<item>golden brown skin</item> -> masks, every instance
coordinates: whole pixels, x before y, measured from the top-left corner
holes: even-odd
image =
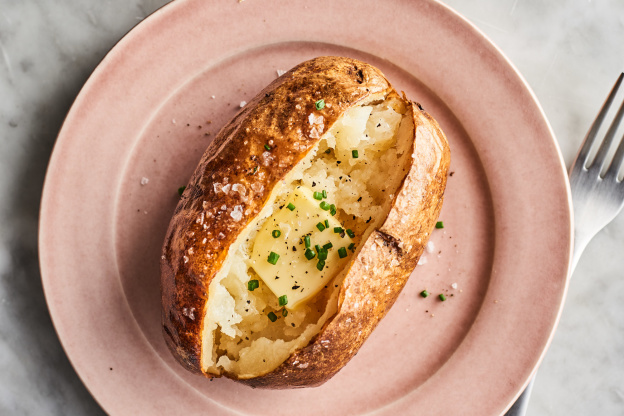
[[[163,333],[168,346],[178,361],[189,370],[201,374],[201,336],[204,307],[208,299],[208,288],[236,238],[260,211],[267,201],[271,190],[319,141],[312,132],[308,117],[310,113],[321,114],[325,121],[325,132],[349,108],[374,94],[397,94],[381,72],[368,64],[350,58],[320,57],[301,64],[279,78],[259,94],[228,124],[222,129],[206,151],[176,209],[167,233],[161,263]],[[440,211],[450,157],[449,147],[437,123],[418,104],[412,104],[415,126],[413,163],[396,196],[388,216],[383,225],[372,233],[353,260],[340,290],[338,310],[308,346],[295,352],[275,370],[263,376],[241,381],[252,386],[278,388],[313,386],[325,382],[347,363],[393,304],[416,264]],[[225,184],[239,183],[245,187],[245,197],[238,192],[215,193],[214,184]],[[272,161],[265,166],[265,144],[270,144]],[[242,208],[242,218],[238,221],[230,215],[237,205]],[[321,98],[332,105],[318,111],[314,104]]]

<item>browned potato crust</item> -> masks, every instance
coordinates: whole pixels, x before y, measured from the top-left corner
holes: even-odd
[[[223,264],[230,247],[266,204],[274,187],[319,143],[319,135],[308,120],[311,112],[323,114],[326,131],[347,110],[366,99],[397,95],[379,70],[365,63],[350,58],[320,57],[301,64],[279,78],[261,92],[228,124],[222,129],[206,151],[177,207],[166,236],[161,263],[163,333],[168,346],[178,361],[192,372],[203,373],[201,365],[203,319],[211,282]],[[413,116],[414,136],[411,146],[411,165],[396,193],[386,220],[362,242],[349,265],[340,287],[337,312],[325,323],[320,332],[308,345],[294,352],[286,361],[267,374],[240,381],[256,387],[279,388],[314,386],[327,381],[351,359],[394,302],[417,263],[441,209],[450,157],[448,144],[437,123],[417,104],[404,100]],[[217,193],[214,183],[240,183],[245,189],[245,195],[239,192]],[[261,157],[268,142],[271,148],[272,163],[266,164]],[[314,104],[321,98],[332,105],[317,111]]]

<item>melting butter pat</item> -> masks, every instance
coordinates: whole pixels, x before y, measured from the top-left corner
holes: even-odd
[[[335,232],[334,228],[343,226],[331,213],[320,208],[321,201],[315,200],[311,190],[298,186],[289,196],[283,207],[268,218],[256,237],[252,251],[251,266],[274,294],[278,297],[286,295],[287,303],[285,307],[292,310],[303,304],[319,292],[348,262],[352,253],[348,248],[353,240],[344,232]],[[332,247],[328,249],[324,267],[319,271],[319,256],[314,246],[322,247],[331,242]],[[310,235],[310,248],[315,254],[314,258],[307,260],[304,236]],[[272,252],[280,255],[275,265],[268,261]],[[320,231],[317,225],[327,221],[330,227]],[[340,259],[339,251],[343,247],[348,255]]]

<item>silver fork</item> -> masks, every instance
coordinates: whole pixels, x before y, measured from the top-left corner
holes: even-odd
[[[612,160],[607,160],[608,152],[612,145],[617,130],[624,116],[624,101],[620,106],[598,149],[593,161],[589,161],[589,157],[592,147],[599,142],[598,132],[609,110],[624,79],[624,72],[619,77],[588,132],[569,173],[574,215],[574,246],[570,274],[574,271],[580,257],[589,242],[596,234],[616,217],[624,205],[624,181],[618,181],[618,173],[624,163],[624,136],[620,141]],[[533,384],[534,377],[514,404],[504,416],[525,416]],[[601,172],[606,168],[605,174]]]

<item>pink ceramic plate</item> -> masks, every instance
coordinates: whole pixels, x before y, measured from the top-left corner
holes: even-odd
[[[106,56],[80,93],[62,129],[48,171],[41,212],[40,251],[44,287],[55,326],[72,363],[94,396],[110,414],[311,415],[496,415],[502,413],[520,391],[545,352],[558,318],[565,292],[571,242],[570,204],[565,170],[550,128],[528,87],[497,49],[466,21],[434,1],[248,1],[178,0],[157,11],[129,34]],[[177,188],[186,183],[206,146],[225,121],[281,71],[311,57],[328,54],[354,56],[380,67],[398,88],[420,102],[441,123],[452,147],[452,166],[442,216],[446,228],[435,231],[427,252],[395,306],[358,354],[335,378],[319,388],[279,391],[254,390],[227,380],[212,381],[187,373],[174,360],[164,345],[160,330],[159,259],[162,240],[177,199]],[[424,299],[417,294],[426,287],[434,296]],[[445,293],[445,303],[434,295]]]

